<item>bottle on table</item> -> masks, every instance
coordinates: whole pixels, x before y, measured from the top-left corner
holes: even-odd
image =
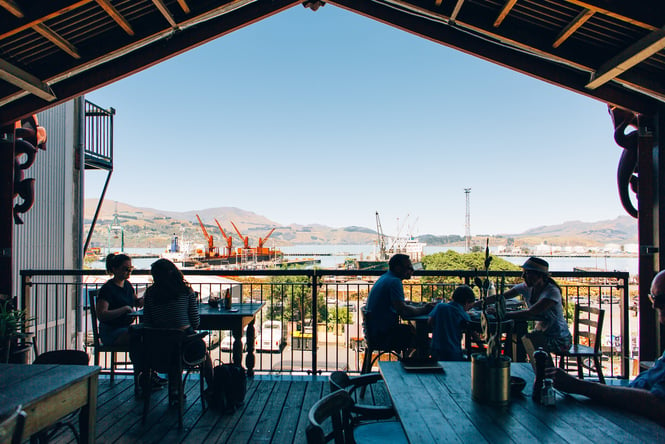
[[[541,404],[545,406],[555,406],[556,399],[555,397],[555,393],[553,385],[553,380],[549,378],[544,378],[541,393]]]
[[[537,402],[541,402],[541,399],[545,368],[547,361],[548,354],[544,351],[542,347],[540,347],[534,352],[534,356],[536,371],[532,394],[532,399]]]
[[[229,310],[232,306],[232,301],[231,296],[230,289],[226,289],[225,293],[224,302],[225,309]]]

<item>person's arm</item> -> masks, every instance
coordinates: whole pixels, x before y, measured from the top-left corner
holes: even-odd
[[[393,300],[392,305],[395,310],[400,316],[405,317],[409,317],[422,315],[427,314],[433,309],[436,304],[435,302],[428,303],[423,306],[418,306],[418,307],[408,304],[402,300]]]
[[[549,299],[541,299],[535,304],[529,308],[524,310],[520,310],[512,312],[508,312],[504,315],[506,320],[512,319],[521,320],[529,320],[535,318],[549,309],[557,303],[553,300]]]
[[[109,302],[105,299],[98,299],[97,304],[97,316],[99,320],[103,322],[107,322],[121,317],[132,312],[133,308],[127,305],[120,307],[116,309],[109,309]]]
[[[649,418],[665,426],[665,401],[647,390],[629,387],[613,386],[575,378],[559,368],[547,368],[546,375],[554,380],[554,386],[561,391],[583,395],[602,404],[634,413]]]
[[[521,293],[519,293],[513,288],[510,289],[503,293],[503,297],[506,299],[512,298],[517,296]],[[493,296],[488,296],[486,300],[487,300],[487,303],[494,303],[496,300],[497,295]],[[482,306],[482,300],[477,300],[472,307],[479,308]]]

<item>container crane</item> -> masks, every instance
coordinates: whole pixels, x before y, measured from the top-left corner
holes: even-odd
[[[243,242],[244,246],[244,249],[249,249],[249,236],[243,236],[240,232],[239,230],[233,222],[231,220],[231,223],[235,230],[238,235]]]
[[[259,237],[257,250],[259,254],[268,254],[271,252],[266,248],[264,248],[264,245],[267,240],[272,234],[275,230],[277,228],[273,228],[264,238]]]
[[[212,236],[208,234],[208,233],[203,224],[198,214],[197,213],[196,217],[199,223],[205,238],[206,238],[207,242],[206,257],[215,256],[219,255],[214,245],[214,240]]]
[[[221,224],[216,220],[218,219],[214,219],[220,231],[227,243],[227,255],[231,255],[233,251],[233,241],[232,237],[227,235],[221,226]]]
[[[387,257],[385,236],[383,232],[378,211],[376,211],[376,222],[377,228],[378,242],[379,254],[382,259]]]

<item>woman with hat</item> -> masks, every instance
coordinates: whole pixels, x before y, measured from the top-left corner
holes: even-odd
[[[530,357],[535,349],[541,347],[546,351],[556,353],[569,349],[572,343],[572,337],[564,316],[563,310],[561,290],[557,283],[550,277],[547,261],[536,257],[531,257],[522,265],[524,282],[513,287],[504,294],[507,299],[521,294],[527,305],[527,309],[506,313],[506,319],[525,320],[536,320],[534,330],[522,338],[525,348]]]

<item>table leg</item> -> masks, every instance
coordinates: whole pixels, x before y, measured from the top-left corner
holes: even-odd
[[[79,423],[81,442],[91,444],[95,442],[96,428],[96,409],[98,389],[98,375],[94,373],[88,380],[88,395],[87,404],[83,407],[81,409],[79,416]]]
[[[232,329],[233,343],[232,352],[232,360],[234,364],[241,366],[242,364],[242,327]]]
[[[251,378],[254,374],[255,358],[254,354],[255,332],[255,322],[253,318],[252,321],[248,324],[246,332],[246,340],[247,348],[246,363],[247,375]]]

